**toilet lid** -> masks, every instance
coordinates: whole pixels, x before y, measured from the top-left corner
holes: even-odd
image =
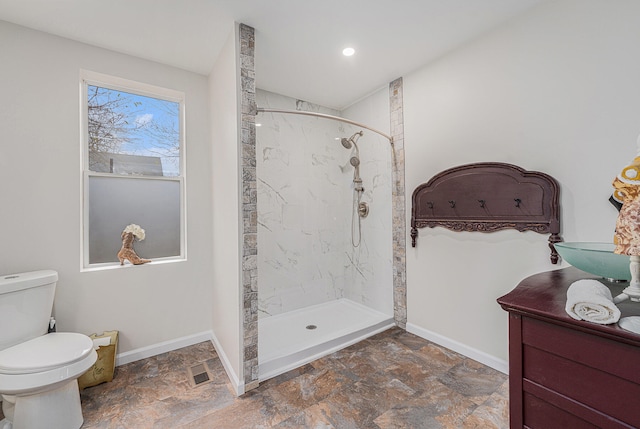
[[[76,333],[50,333],[0,351],[0,373],[9,374],[22,374],[40,372],[70,364],[80,360],[87,356],[93,348],[93,342],[88,336]]]

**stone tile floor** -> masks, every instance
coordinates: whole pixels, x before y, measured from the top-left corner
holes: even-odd
[[[236,397],[210,341],[118,367],[113,382],[85,389],[81,395],[84,418],[84,429],[111,428],[207,428],[334,428],[338,429],[355,428],[508,428],[508,384],[506,375],[397,328],[393,328],[345,349],[267,381],[241,397]],[[186,367],[205,361],[214,375],[213,381],[193,387],[189,384]]]

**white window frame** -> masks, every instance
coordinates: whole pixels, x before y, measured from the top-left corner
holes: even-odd
[[[91,271],[118,268],[122,267],[119,262],[97,263],[89,264],[89,177],[106,177],[151,180],[159,180],[179,182],[180,192],[180,255],[153,259],[151,265],[159,263],[187,261],[186,244],[186,159],[185,136],[185,95],[183,92],[86,70],[80,70],[80,109],[82,169],[81,176],[81,211],[82,226],[81,231],[81,271]],[[89,159],[88,102],[88,86],[95,86],[178,103],[180,127],[179,136],[180,146],[179,150],[180,154],[179,167],[181,173],[177,176],[141,176],[94,172],[89,170]]]

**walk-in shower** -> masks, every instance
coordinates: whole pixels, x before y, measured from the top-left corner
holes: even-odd
[[[393,292],[391,210],[391,138],[367,125],[340,118],[340,112],[264,91],[258,90],[255,95],[258,106],[256,137],[257,227],[259,379],[264,380],[370,336],[393,325]]]

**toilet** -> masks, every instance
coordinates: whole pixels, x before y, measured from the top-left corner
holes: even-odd
[[[86,335],[75,333],[47,333],[53,304],[58,274],[51,269],[31,272],[0,276],[0,393],[2,400],[2,409],[5,419],[0,422],[0,429],[77,429],[82,426],[83,420],[77,379],[95,363],[97,356],[91,339]]]

